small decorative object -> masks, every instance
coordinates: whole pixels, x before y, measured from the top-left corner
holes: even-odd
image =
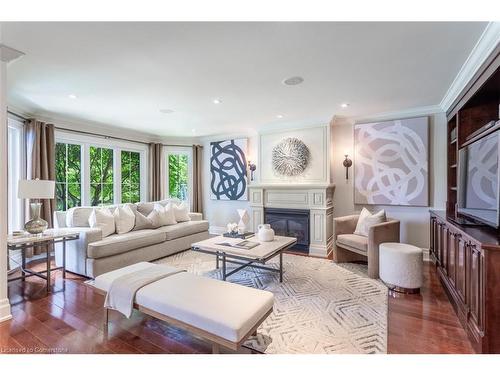
[[[420,206],[428,206],[429,200],[429,179],[428,152],[429,146],[428,117],[419,117],[354,125],[354,152],[356,156],[354,162],[354,203],[359,204]]]
[[[231,234],[237,234],[238,232],[238,224],[236,223],[228,223],[227,226],[227,232]]]
[[[275,231],[271,228],[270,224],[261,224],[259,225],[258,226],[258,230],[257,235],[259,240],[263,242],[270,242],[274,240]]]
[[[247,210],[245,209],[238,209],[237,211],[240,218],[238,225],[238,232],[244,233],[248,224],[250,220],[250,217]]]
[[[246,160],[247,144],[247,138],[241,139],[235,139],[216,142],[212,142],[210,145],[211,152],[210,163],[211,183],[210,188],[210,195],[211,199],[220,200],[248,200],[247,187],[247,164]]]
[[[18,198],[23,199],[35,199],[35,202],[30,202],[30,214],[31,220],[25,224],[24,229],[31,234],[42,234],[48,227],[48,223],[40,217],[40,213],[42,204],[39,200],[44,199],[53,199],[55,192],[55,181],[43,180],[35,179],[37,180],[20,180],[18,186]]]
[[[236,234],[225,232],[227,233],[223,233],[223,237],[230,238],[235,238],[246,239],[254,236],[254,233],[252,232],[246,232],[241,234],[239,233],[234,233]]]
[[[344,162],[343,160],[343,165],[346,169],[346,179],[347,181],[349,177],[348,172],[349,169],[352,165],[352,161],[353,160],[349,159],[347,152],[346,151]]]
[[[254,181],[254,173],[256,169],[256,165],[249,160],[248,161],[248,167],[251,173],[251,181]]]
[[[278,174],[291,177],[302,174],[308,166],[310,157],[310,152],[307,146],[302,141],[297,138],[286,138],[275,146],[272,152],[272,163],[274,171]]]

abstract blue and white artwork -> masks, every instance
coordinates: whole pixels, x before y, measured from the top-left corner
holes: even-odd
[[[355,157],[354,162],[354,200],[356,204],[392,205],[411,206],[428,206],[428,117],[420,117],[407,119],[361,124],[356,124],[354,128]]]
[[[211,142],[210,147],[211,151],[210,162],[211,184],[211,199],[218,200],[248,200],[247,185],[247,165],[246,156],[248,143],[246,138],[242,138],[215,142]]]

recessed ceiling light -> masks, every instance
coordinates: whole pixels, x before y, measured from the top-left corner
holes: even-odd
[[[170,109],[160,109],[160,112],[164,114],[170,114],[174,112],[174,110]]]
[[[280,119],[284,117],[282,114],[278,114],[277,116],[276,114],[276,118]]]
[[[74,94],[70,94],[67,96],[71,99],[77,99],[77,96]]]
[[[294,76],[283,80],[282,83],[290,86],[297,85],[301,84],[304,80],[302,77],[298,76]]]
[[[192,134],[193,133],[196,133],[196,129],[191,129]]]
[[[341,106],[342,108],[346,108],[350,105],[347,103],[342,103]]]
[[[214,100],[213,98],[213,102],[214,104],[218,104],[222,103],[222,100],[220,98],[215,98]]]

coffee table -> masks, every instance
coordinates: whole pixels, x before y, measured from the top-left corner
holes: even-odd
[[[242,241],[242,239],[233,238],[229,238],[221,236],[216,236],[200,242],[193,243],[191,247],[193,251],[214,255],[216,258],[216,268],[219,269],[220,261],[222,264],[222,274],[223,280],[246,267],[252,267],[267,270],[273,272],[279,272],[281,283],[283,278],[283,252],[293,246],[298,240],[292,237],[276,236],[272,242],[261,242],[255,237],[251,237],[246,240],[260,243],[256,247],[249,249],[236,248],[231,246],[221,245],[221,243],[228,243],[232,245]],[[279,269],[264,266],[268,261],[279,254]],[[227,263],[239,264],[240,266],[229,272],[225,271]]]

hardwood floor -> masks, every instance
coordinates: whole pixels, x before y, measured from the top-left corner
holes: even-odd
[[[11,301],[13,319],[0,324],[0,353],[211,353],[211,346],[207,342],[192,336],[181,330],[137,312],[128,321],[113,311],[110,315],[111,323],[107,337],[103,331],[103,298],[84,284],[85,279],[68,273],[64,282],[61,273],[57,270],[53,276],[53,293],[47,295],[45,291],[45,281],[37,278],[30,278],[25,282],[18,281],[9,284],[9,297]],[[420,295],[389,297],[388,332],[388,353],[473,353],[473,350],[439,282],[434,266],[427,262],[424,267],[424,285]],[[242,352],[251,352],[242,348]]]

